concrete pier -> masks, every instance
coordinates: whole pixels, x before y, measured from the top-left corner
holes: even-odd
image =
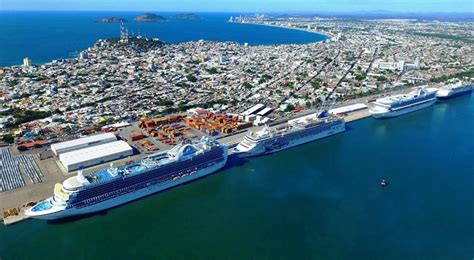
[[[61,182],[71,175],[61,173],[58,169],[54,157],[40,161],[38,165],[40,169],[45,175],[43,182],[38,184],[28,184],[22,188],[0,193],[0,209],[3,211],[18,206],[18,205],[27,201],[39,201],[47,197],[52,195],[53,188],[55,183]],[[264,126],[255,126],[234,134],[217,139],[220,143],[228,146],[231,148],[237,145],[249,131],[259,131]],[[352,112],[345,115],[344,118],[347,123],[362,119],[370,116],[367,108],[359,111]],[[315,110],[307,110],[292,116],[286,117],[272,123],[269,127],[274,128],[286,124],[288,120],[318,112]],[[24,215],[25,208],[20,206],[19,214],[10,216],[2,220],[6,226],[24,220],[29,218]],[[126,161],[133,160],[138,160],[146,154],[141,154],[115,162],[116,165],[124,164]],[[108,165],[102,164],[87,170],[89,172]],[[229,150],[229,155],[233,153]]]
[[[256,131],[260,130],[263,126],[255,126],[257,127],[252,127],[248,129],[245,131],[218,139],[219,142],[228,146],[231,148],[235,146],[241,141],[248,131]],[[346,122],[347,123],[359,120],[366,118],[370,116],[368,109],[363,109],[365,110],[355,111],[357,112],[348,113],[344,118]],[[274,128],[284,124],[288,121],[281,121],[276,124],[272,124],[271,128]],[[233,152],[229,151],[229,155]],[[305,113],[308,114],[310,113]]]
[[[25,220],[29,218],[29,217],[25,215],[25,212],[23,208],[18,215],[10,216],[6,218],[3,219],[4,226],[5,225],[9,225]]]

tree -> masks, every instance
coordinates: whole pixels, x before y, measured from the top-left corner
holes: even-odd
[[[289,112],[295,109],[294,105],[290,104],[288,104],[285,109],[285,112]]]
[[[11,135],[5,135],[4,137],[3,135],[2,141],[6,143],[10,143],[10,144],[14,142],[14,137]]]
[[[254,86],[247,82],[244,82],[243,85],[246,89],[252,89],[253,87]]]
[[[189,81],[193,82],[197,82],[197,78],[193,75],[190,74],[186,76],[186,79]]]
[[[356,74],[355,79],[359,81],[363,80],[366,76],[365,73],[361,73],[363,74]]]
[[[217,74],[218,73],[217,69],[213,67],[213,68],[208,69],[207,72],[210,74]]]
[[[314,89],[319,89],[320,87],[320,81],[316,80],[312,80],[314,81],[311,81],[311,84]]]

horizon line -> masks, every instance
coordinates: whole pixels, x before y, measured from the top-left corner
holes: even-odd
[[[249,13],[253,14],[257,13],[264,14],[304,14],[308,15],[315,14],[313,15],[322,14],[379,14],[383,13],[388,14],[469,14],[474,16],[474,13],[470,12],[442,11],[400,11],[378,10],[366,11],[368,10],[348,11],[299,11],[295,10],[279,11],[196,11],[186,10],[182,11],[174,10],[98,10],[78,9],[74,10],[68,9],[53,10],[43,9],[0,9],[0,12],[8,11],[25,12],[131,12],[152,12],[175,13]]]

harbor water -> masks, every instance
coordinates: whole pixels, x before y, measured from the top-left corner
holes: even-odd
[[[78,53],[94,44],[99,39],[119,37],[120,29],[120,23],[96,23],[98,19],[115,16],[124,18],[131,21],[142,12],[52,12],[0,11],[0,66],[9,66],[21,64],[24,57],[30,57],[34,64],[49,62],[54,59],[70,58],[77,57]],[[176,43],[188,41],[196,41],[201,39],[213,41],[233,41],[242,44],[247,43],[251,45],[291,44],[300,44],[323,41],[327,37],[323,35],[296,30],[248,24],[226,23],[230,16],[234,16],[238,14],[222,13],[198,13],[200,20],[175,20],[169,19],[176,13],[169,13],[155,12],[168,20],[161,22],[143,23],[129,22],[124,24],[128,29],[130,35],[139,35],[158,38],[168,43]]]
[[[474,159],[474,95],[466,95],[402,117],[385,120],[366,119],[349,123],[348,132],[271,155],[244,160],[232,159],[228,167],[208,177],[99,214],[58,222],[31,220],[0,228],[0,259],[33,259],[38,257],[73,258],[137,258],[151,257],[163,259],[284,259],[471,259],[474,255]],[[389,183],[384,189],[379,184],[383,178]]]

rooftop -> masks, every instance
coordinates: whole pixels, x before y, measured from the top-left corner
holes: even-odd
[[[115,134],[111,133],[103,133],[105,134],[101,134],[93,135],[81,138],[63,142],[51,145],[51,149],[55,150],[59,150],[67,148],[72,147],[78,146],[91,143],[99,142],[107,140],[116,140],[116,138]]]
[[[65,153],[59,156],[60,161],[65,165],[71,165],[83,162],[97,158],[105,157],[107,156],[129,151],[132,152],[132,147],[129,146],[127,142],[123,141],[116,141],[99,145],[78,150]]]

